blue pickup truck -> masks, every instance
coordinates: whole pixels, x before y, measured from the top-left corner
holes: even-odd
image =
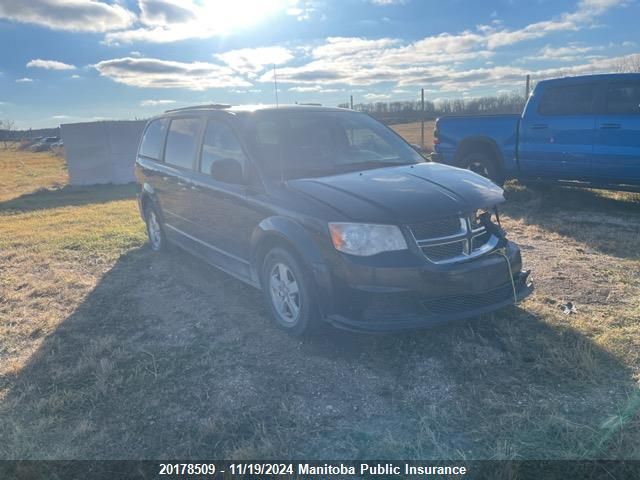
[[[554,182],[623,190],[640,190],[640,74],[605,74],[561,78],[541,81],[536,86],[521,115],[447,116],[438,119],[435,125],[434,138],[435,150],[431,158],[435,161],[473,170],[490,178],[500,185],[508,178],[516,178],[523,181]]]

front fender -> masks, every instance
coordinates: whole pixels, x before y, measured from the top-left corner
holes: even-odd
[[[314,234],[297,222],[288,218],[275,216],[264,219],[254,230],[250,240],[252,256],[252,273],[258,282],[262,259],[269,249],[276,244],[293,249],[295,254],[300,258],[310,273],[317,289],[319,304],[324,314],[330,302],[332,289],[330,272],[318,242],[318,238],[314,238]],[[319,227],[317,236],[321,235]]]

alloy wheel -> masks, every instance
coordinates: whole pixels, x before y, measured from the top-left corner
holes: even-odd
[[[285,263],[275,263],[272,268],[269,277],[269,290],[273,306],[281,320],[287,324],[295,324],[300,316],[301,306],[301,301],[300,292],[297,280],[291,269]]]

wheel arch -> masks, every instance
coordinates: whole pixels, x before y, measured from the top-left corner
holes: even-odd
[[[159,218],[164,224],[164,217],[162,209],[160,206],[156,193],[152,186],[145,182],[142,186],[141,191],[139,195],[139,202],[140,212],[144,219],[146,209],[150,207],[154,207]]]
[[[468,154],[479,150],[490,155],[496,162],[496,166],[504,170],[504,159],[495,141],[491,138],[479,136],[465,138],[459,145],[455,154],[456,163],[461,165],[464,158]]]
[[[318,291],[320,305],[326,305],[330,299],[331,283],[329,269],[317,244],[312,235],[301,225],[293,220],[282,217],[271,217],[262,221],[255,229],[251,237],[251,256],[252,276],[261,285],[261,270],[264,259],[270,250],[277,247],[284,248],[301,262],[301,266],[309,271],[310,277]]]
[[[464,160],[469,154],[477,152],[486,154],[494,164],[499,176],[498,180],[504,181],[505,171],[505,163],[504,158],[495,140],[488,137],[481,136],[467,137],[461,142],[456,151],[455,156],[455,164],[463,168],[467,168]]]

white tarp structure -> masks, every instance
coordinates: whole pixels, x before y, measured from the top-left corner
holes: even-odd
[[[71,185],[87,185],[111,183],[116,184],[128,183],[134,181],[134,165],[139,141],[146,121],[100,121],[94,122],[67,124],[61,125],[61,132]]]

